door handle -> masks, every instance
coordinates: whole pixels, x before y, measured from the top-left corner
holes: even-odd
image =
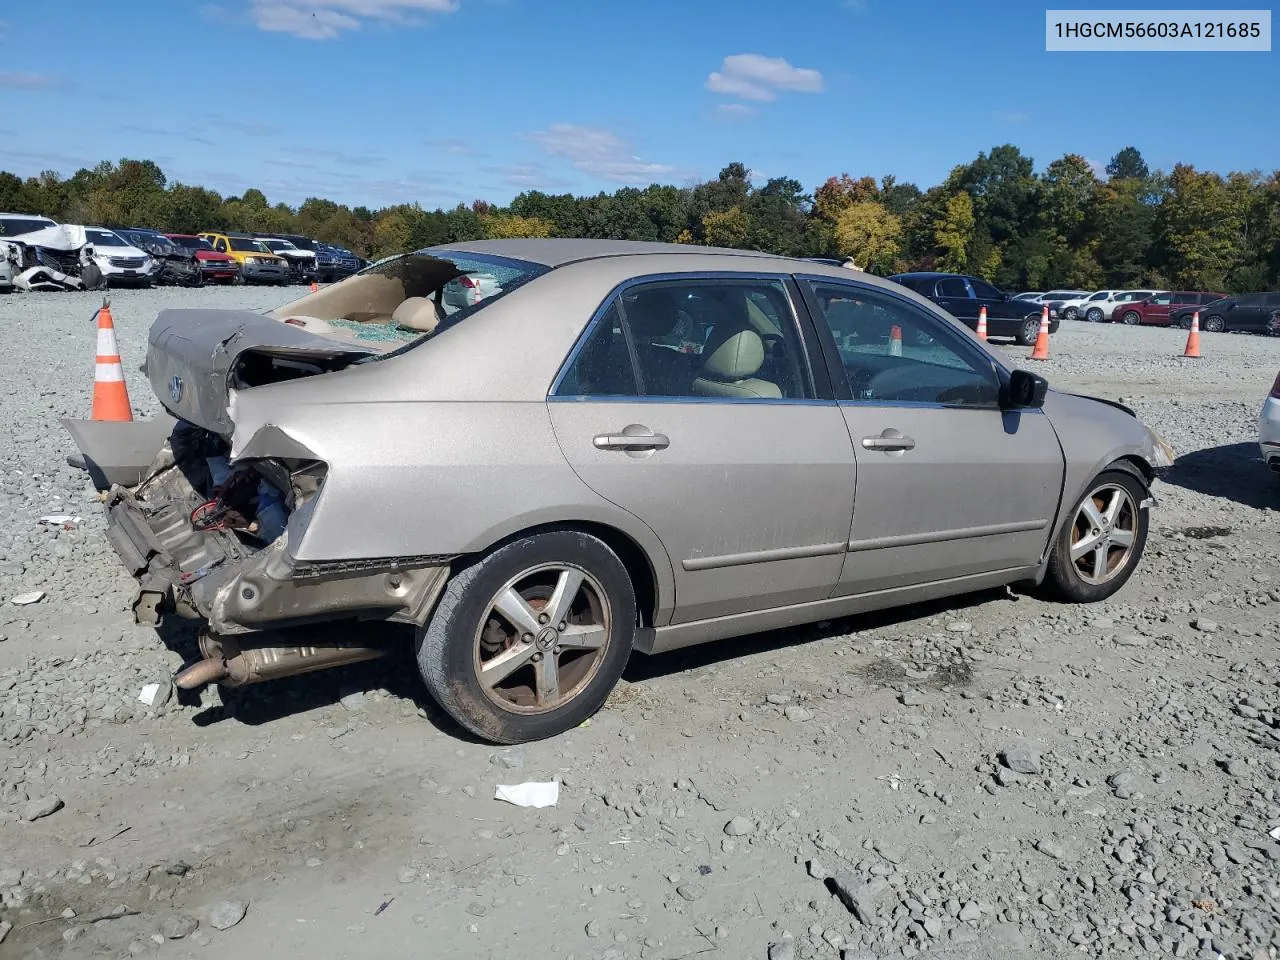
[[[886,428],[879,436],[865,437],[861,440],[861,444],[865,449],[886,452],[900,452],[914,449],[916,444],[913,438],[905,436],[899,431],[893,428]]]
[[[597,449],[606,450],[641,451],[666,449],[670,444],[670,440],[666,435],[658,433],[645,435],[613,434],[603,434],[593,437],[593,444]]]

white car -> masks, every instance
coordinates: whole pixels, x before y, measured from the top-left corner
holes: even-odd
[[[1153,290],[1114,291],[1112,296],[1102,301],[1095,300],[1096,294],[1087,302],[1083,311],[1083,318],[1090,322],[1109,322],[1114,319],[1115,311],[1124,304],[1144,300],[1163,291]]]
[[[152,257],[144,251],[130,244],[114,232],[103,228],[93,227],[84,227],[85,244],[84,253],[99,269],[109,285],[122,283],[134,285],[150,286],[157,271]]]
[[[1021,301],[1025,301],[1035,303],[1039,303],[1046,294],[1043,292],[1033,291],[1035,292],[1022,292],[1015,295],[1012,299]]]
[[[8,238],[58,225],[55,220],[41,215],[0,212],[0,237]]]
[[[1090,307],[1095,306],[1099,307],[1123,291],[1115,290],[1100,290],[1059,302],[1056,307],[1057,315],[1065,320],[1073,320],[1082,319]]]
[[[149,254],[131,245],[109,229],[68,224],[56,224],[10,238],[31,248],[38,248],[39,266],[33,269],[41,273],[36,282],[51,280],[57,286],[81,289],[85,286],[94,287],[100,280],[90,277],[92,265],[107,285],[116,284],[151,286],[155,264]],[[69,285],[66,277],[73,278]]]
[[[1258,419],[1259,444],[1262,458],[1271,471],[1280,473],[1280,376],[1277,376],[1269,395],[1266,399]]]
[[[499,292],[501,288],[497,279],[493,274],[477,272],[462,275],[444,285],[442,298],[446,313],[452,313],[459,309],[473,305]]]
[[[285,259],[290,269],[290,278],[296,282],[307,282],[316,279],[316,252],[298,247],[290,241],[278,238],[255,235],[255,239],[266,246],[271,252]]]

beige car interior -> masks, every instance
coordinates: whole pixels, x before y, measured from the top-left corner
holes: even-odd
[[[756,330],[749,328],[731,332],[723,339],[714,336],[709,346],[719,340],[718,345],[703,353],[705,358],[699,376],[693,381],[692,392],[699,396],[778,399],[782,397],[782,391],[776,383],[755,377],[765,362],[764,342]]]

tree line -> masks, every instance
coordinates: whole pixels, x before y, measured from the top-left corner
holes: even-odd
[[[1170,172],[1151,171],[1136,147],[1124,147],[1099,175],[1081,155],[1067,154],[1036,174],[1032,160],[1013,145],[1002,145],[954,168],[943,182],[925,190],[892,177],[831,177],[809,194],[795,178],[777,177],[758,184],[743,163],[730,163],[712,180],[691,186],[655,185],[587,196],[525,191],[503,207],[481,200],[446,210],[405,203],[374,210],[311,197],[297,207],[269,202],[260,189],[229,197],[203,187],[168,181],[159,166],[148,160],[105,161],[65,179],[51,171],[26,179],[0,171],[0,210],[48,215],[63,222],[160,228],[174,233],[219,229],[302,234],[376,257],[432,245],[487,238],[559,236],[677,242],[759,250],[794,256],[849,257],[878,274],[931,269],[977,274],[1007,289],[1181,288],[1242,292],[1276,288],[1280,265],[1280,171],[1215,173],[1178,163]]]

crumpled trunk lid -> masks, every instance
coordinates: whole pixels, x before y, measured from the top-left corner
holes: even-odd
[[[236,390],[335,371],[377,351],[355,343],[347,344],[309,333],[293,325],[249,311],[185,309],[161,311],[151,328],[144,370],[159,401],[171,415],[227,438],[232,433],[231,398]]]

